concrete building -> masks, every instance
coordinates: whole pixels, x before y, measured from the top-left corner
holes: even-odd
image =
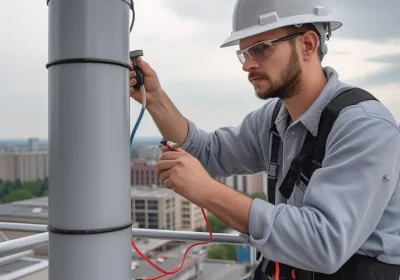
[[[34,151],[32,152],[12,152],[0,153],[0,178],[4,181],[11,181],[13,182],[19,179],[23,182],[29,181],[44,180],[48,175],[48,167],[49,162],[48,157],[48,151]]]
[[[248,175],[234,175],[227,177],[216,177],[216,180],[231,187],[236,190],[244,193],[248,195],[251,195],[255,193],[260,193],[262,192],[267,193],[267,172],[260,172],[260,173]]]
[[[33,152],[31,151],[36,151],[40,150],[40,142],[38,138],[29,138],[28,141],[28,151]]]
[[[179,197],[181,213],[181,229],[184,230],[190,231],[194,231],[199,228],[203,228],[203,230],[206,226],[206,224],[203,215],[201,211],[201,208],[181,197]]]
[[[171,190],[165,188],[149,187],[137,187],[132,187],[131,195],[132,197],[132,220],[138,223],[139,228],[159,229],[178,230],[184,230],[193,231],[199,227],[205,227],[206,225],[200,208],[175,193]]]
[[[159,229],[164,229],[175,230],[178,218],[180,217],[176,207],[176,197],[175,193],[167,189],[147,187],[133,187],[131,190],[132,204],[132,220],[138,223],[138,228]]]
[[[157,164],[156,161],[136,160],[131,160],[131,186],[163,186],[163,183],[161,179],[158,174]]]

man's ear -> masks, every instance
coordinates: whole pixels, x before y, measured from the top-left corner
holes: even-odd
[[[313,31],[307,31],[301,38],[301,51],[303,58],[304,61],[308,61],[311,60],[314,55],[318,55],[319,47],[319,43],[320,43],[318,35]]]

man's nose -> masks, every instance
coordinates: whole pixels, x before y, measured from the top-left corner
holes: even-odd
[[[252,58],[248,56],[247,56],[244,61],[243,65],[242,66],[243,71],[247,72],[251,72],[250,71],[258,68],[259,66],[258,62]]]

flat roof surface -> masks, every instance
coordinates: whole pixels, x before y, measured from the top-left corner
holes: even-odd
[[[38,264],[42,261],[37,260],[21,259],[20,260],[16,260],[10,263],[7,263],[3,265],[0,265],[0,275],[6,275],[16,271],[21,270],[33,265]]]
[[[139,261],[134,260],[132,263],[132,275],[133,279],[139,279],[156,277],[163,274],[157,270],[145,261],[143,260],[137,260]],[[163,261],[165,262],[160,263],[156,262],[156,259],[152,258],[151,260],[164,270],[170,270],[175,268],[180,265],[181,261],[181,257],[169,257]],[[193,266],[197,263],[197,259],[189,257],[187,257],[185,261],[184,265],[181,271],[183,271],[189,267]],[[217,280],[216,278],[212,278],[213,279]]]
[[[170,242],[172,242],[171,240],[153,239],[147,239],[147,241],[143,240],[137,241],[135,241],[136,246],[138,247],[143,254],[146,254],[153,251],[158,248]],[[136,251],[132,248],[133,256],[136,257],[140,257]]]
[[[48,197],[41,197],[39,198],[30,199],[28,200],[18,201],[10,203],[0,204],[0,217],[12,217],[29,218],[33,218],[48,219]]]

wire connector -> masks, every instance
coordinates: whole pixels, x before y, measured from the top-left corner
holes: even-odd
[[[136,73],[136,77],[135,77],[137,82],[136,83],[133,87],[138,90],[143,86],[144,82],[144,74],[142,70],[137,66],[136,61],[135,59],[139,57],[144,55],[142,50],[135,50],[130,52],[130,59],[131,59],[134,66],[133,69]]]

